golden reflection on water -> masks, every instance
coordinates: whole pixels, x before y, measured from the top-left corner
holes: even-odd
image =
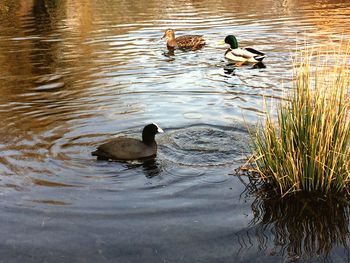
[[[33,183],[38,186],[53,187],[78,187],[75,185],[61,183],[50,181],[38,179],[32,179],[32,183]]]
[[[32,200],[32,202],[37,203],[43,204],[56,205],[69,205],[71,204],[60,200]]]

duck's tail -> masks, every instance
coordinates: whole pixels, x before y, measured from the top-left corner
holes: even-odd
[[[259,51],[252,48],[244,48],[248,51],[254,54],[255,54],[254,59],[258,61],[262,61],[266,56],[265,54]]]
[[[256,55],[258,56],[254,56],[254,59],[260,62],[267,56],[264,55]]]

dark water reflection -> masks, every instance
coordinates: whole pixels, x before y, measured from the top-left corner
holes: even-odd
[[[291,76],[290,52],[306,39],[310,47],[332,47],[350,39],[349,23],[350,1],[334,0],[190,1],[153,1],[67,0],[59,1],[37,0],[2,0],[0,4],[0,212],[0,253],[4,262],[63,262],[67,261],[104,262],[272,262],[287,260],[289,253],[316,261],[325,259],[336,262],[348,262],[347,247],[348,208],[341,206],[324,208],[337,219],[316,220],[297,202],[291,206],[241,196],[246,187],[239,179],[230,175],[235,168],[242,164],[249,153],[247,126],[252,125],[261,118],[263,96],[277,100],[282,96],[281,82],[289,89]],[[90,154],[96,146],[115,136],[126,135],[138,138],[142,125],[156,121],[166,132],[158,137],[159,153],[155,160],[144,163],[97,162]],[[236,67],[223,59],[225,48],[217,43],[229,34],[236,34],[242,45],[252,46],[268,55],[263,64]],[[204,34],[208,44],[199,51],[169,53],[160,38],[169,26],[179,33]],[[257,239],[248,250],[241,232],[253,239],[253,231],[258,231]],[[272,256],[268,248],[275,236],[282,248]],[[293,225],[293,211],[299,215],[299,224]],[[312,231],[314,235],[305,236],[306,231],[292,229],[300,227]],[[291,223],[282,215],[291,213]]]
[[[350,238],[349,227],[350,205],[347,200],[341,200],[333,198],[327,199],[324,197],[298,195],[287,197],[283,199],[268,198],[259,196],[252,202],[252,210],[255,216],[250,223],[251,229],[247,232],[239,232],[238,239],[242,246],[241,254],[245,251],[257,246],[260,251],[267,251],[273,257],[283,256],[287,262],[303,261],[311,262],[318,261],[350,262],[349,244]]]

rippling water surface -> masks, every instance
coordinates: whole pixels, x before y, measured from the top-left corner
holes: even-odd
[[[303,213],[295,218],[296,211],[303,211],[303,205],[287,209],[285,204],[265,203],[245,194],[247,181],[231,175],[234,169],[241,165],[249,154],[247,126],[253,125],[262,118],[264,96],[276,98],[283,96],[282,87],[291,87],[291,53],[306,41],[310,47],[330,47],[350,40],[350,2],[346,0],[300,0],[178,1],[16,0],[5,0],[0,3],[0,221],[1,226],[0,251],[4,262],[245,262],[321,261],[349,262],[348,207],[339,206],[335,209],[326,209],[331,214],[323,219],[324,213],[317,210],[311,215]],[[97,161],[90,154],[98,145],[115,136],[125,135],[139,137],[143,125],[156,121],[166,132],[157,136],[160,151],[154,161],[124,163]],[[235,34],[241,46],[251,46],[268,54],[263,66],[248,65],[237,67],[222,58],[226,48],[218,43],[228,34]],[[203,34],[208,44],[202,50],[170,53],[161,38],[166,28],[174,28],[177,34]],[[295,225],[283,220],[283,216],[299,222]],[[329,227],[333,217],[337,218],[337,227]],[[310,239],[310,230],[317,236]],[[296,228],[298,237],[291,235]]]

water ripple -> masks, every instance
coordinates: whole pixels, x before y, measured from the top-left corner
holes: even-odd
[[[200,125],[200,126],[187,127],[174,130],[167,132],[166,136],[162,137],[160,149],[160,156],[172,162],[183,165],[199,167],[205,167],[231,165],[233,161],[236,163],[241,161],[247,157],[249,150],[247,146],[249,134],[242,128],[231,128],[229,129],[221,127]]]

